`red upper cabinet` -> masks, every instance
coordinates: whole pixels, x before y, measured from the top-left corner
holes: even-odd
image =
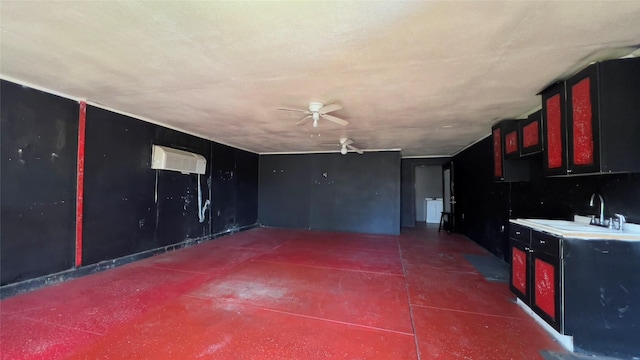
[[[519,131],[517,122],[513,122],[505,126],[504,141],[504,145],[505,157],[511,159],[520,157]]]
[[[520,145],[520,155],[523,156],[540,153],[543,148],[542,125],[542,111],[537,111],[532,114],[525,120],[521,121],[519,125]]]
[[[543,91],[543,120],[545,148],[545,168],[547,175],[586,174],[591,173],[640,172],[640,122],[638,116],[640,112],[640,58],[631,58],[608,61],[592,64],[563,83],[557,84]],[[563,96],[566,92],[566,102]]]
[[[563,81],[548,88],[542,92],[542,111],[544,135],[543,137],[545,146],[544,159],[544,167],[546,175],[562,175],[567,174],[566,141],[567,135],[566,125],[565,84]]]
[[[580,173],[600,172],[600,153],[599,148],[600,135],[598,116],[598,76],[597,65],[592,65],[567,81],[567,120],[570,127],[568,134],[568,148],[569,172]]]
[[[494,178],[497,180],[503,180],[503,163],[502,165],[503,160],[502,141],[502,129],[498,126],[494,126],[492,129],[493,153],[494,163]]]
[[[529,167],[529,162],[518,159],[520,155],[520,146],[519,142],[518,125],[519,121],[515,120],[504,120],[492,127],[492,138],[494,163],[493,172],[494,180],[499,181],[524,181],[529,180],[530,176]]]

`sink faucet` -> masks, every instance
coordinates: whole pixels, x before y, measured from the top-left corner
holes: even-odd
[[[594,205],[594,199],[596,195],[598,196],[600,203],[599,223],[600,225],[604,225],[605,222],[604,217],[604,201],[603,197],[599,194],[595,193],[591,195],[589,206],[593,207]]]
[[[616,212],[615,216],[618,223],[618,225],[617,230],[622,231],[624,230],[624,224],[626,223],[626,219],[624,215],[618,214]]]

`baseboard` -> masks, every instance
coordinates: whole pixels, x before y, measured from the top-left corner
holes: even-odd
[[[573,337],[568,335],[561,334],[538,315],[527,305],[521,300],[517,297],[517,304],[539,324],[562,346],[567,350],[574,353]]]
[[[60,272],[5,285],[0,288],[0,300],[70,280],[127,264],[153,256],[188,247],[229,235],[261,226],[258,223],[231,229],[205,237],[188,239],[182,242],[133,254],[80,267],[66,270]]]

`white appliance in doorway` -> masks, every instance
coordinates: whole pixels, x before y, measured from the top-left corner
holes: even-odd
[[[441,214],[443,210],[443,198],[425,198],[425,211],[426,223],[439,223],[440,221]]]

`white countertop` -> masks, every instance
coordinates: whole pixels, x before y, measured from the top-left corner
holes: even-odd
[[[625,223],[623,232],[616,230],[587,224],[590,218],[576,216],[575,221],[538,219],[511,219],[510,222],[516,224],[524,226],[540,231],[567,238],[588,239],[597,240],[595,239],[632,241],[640,241],[640,225]]]

